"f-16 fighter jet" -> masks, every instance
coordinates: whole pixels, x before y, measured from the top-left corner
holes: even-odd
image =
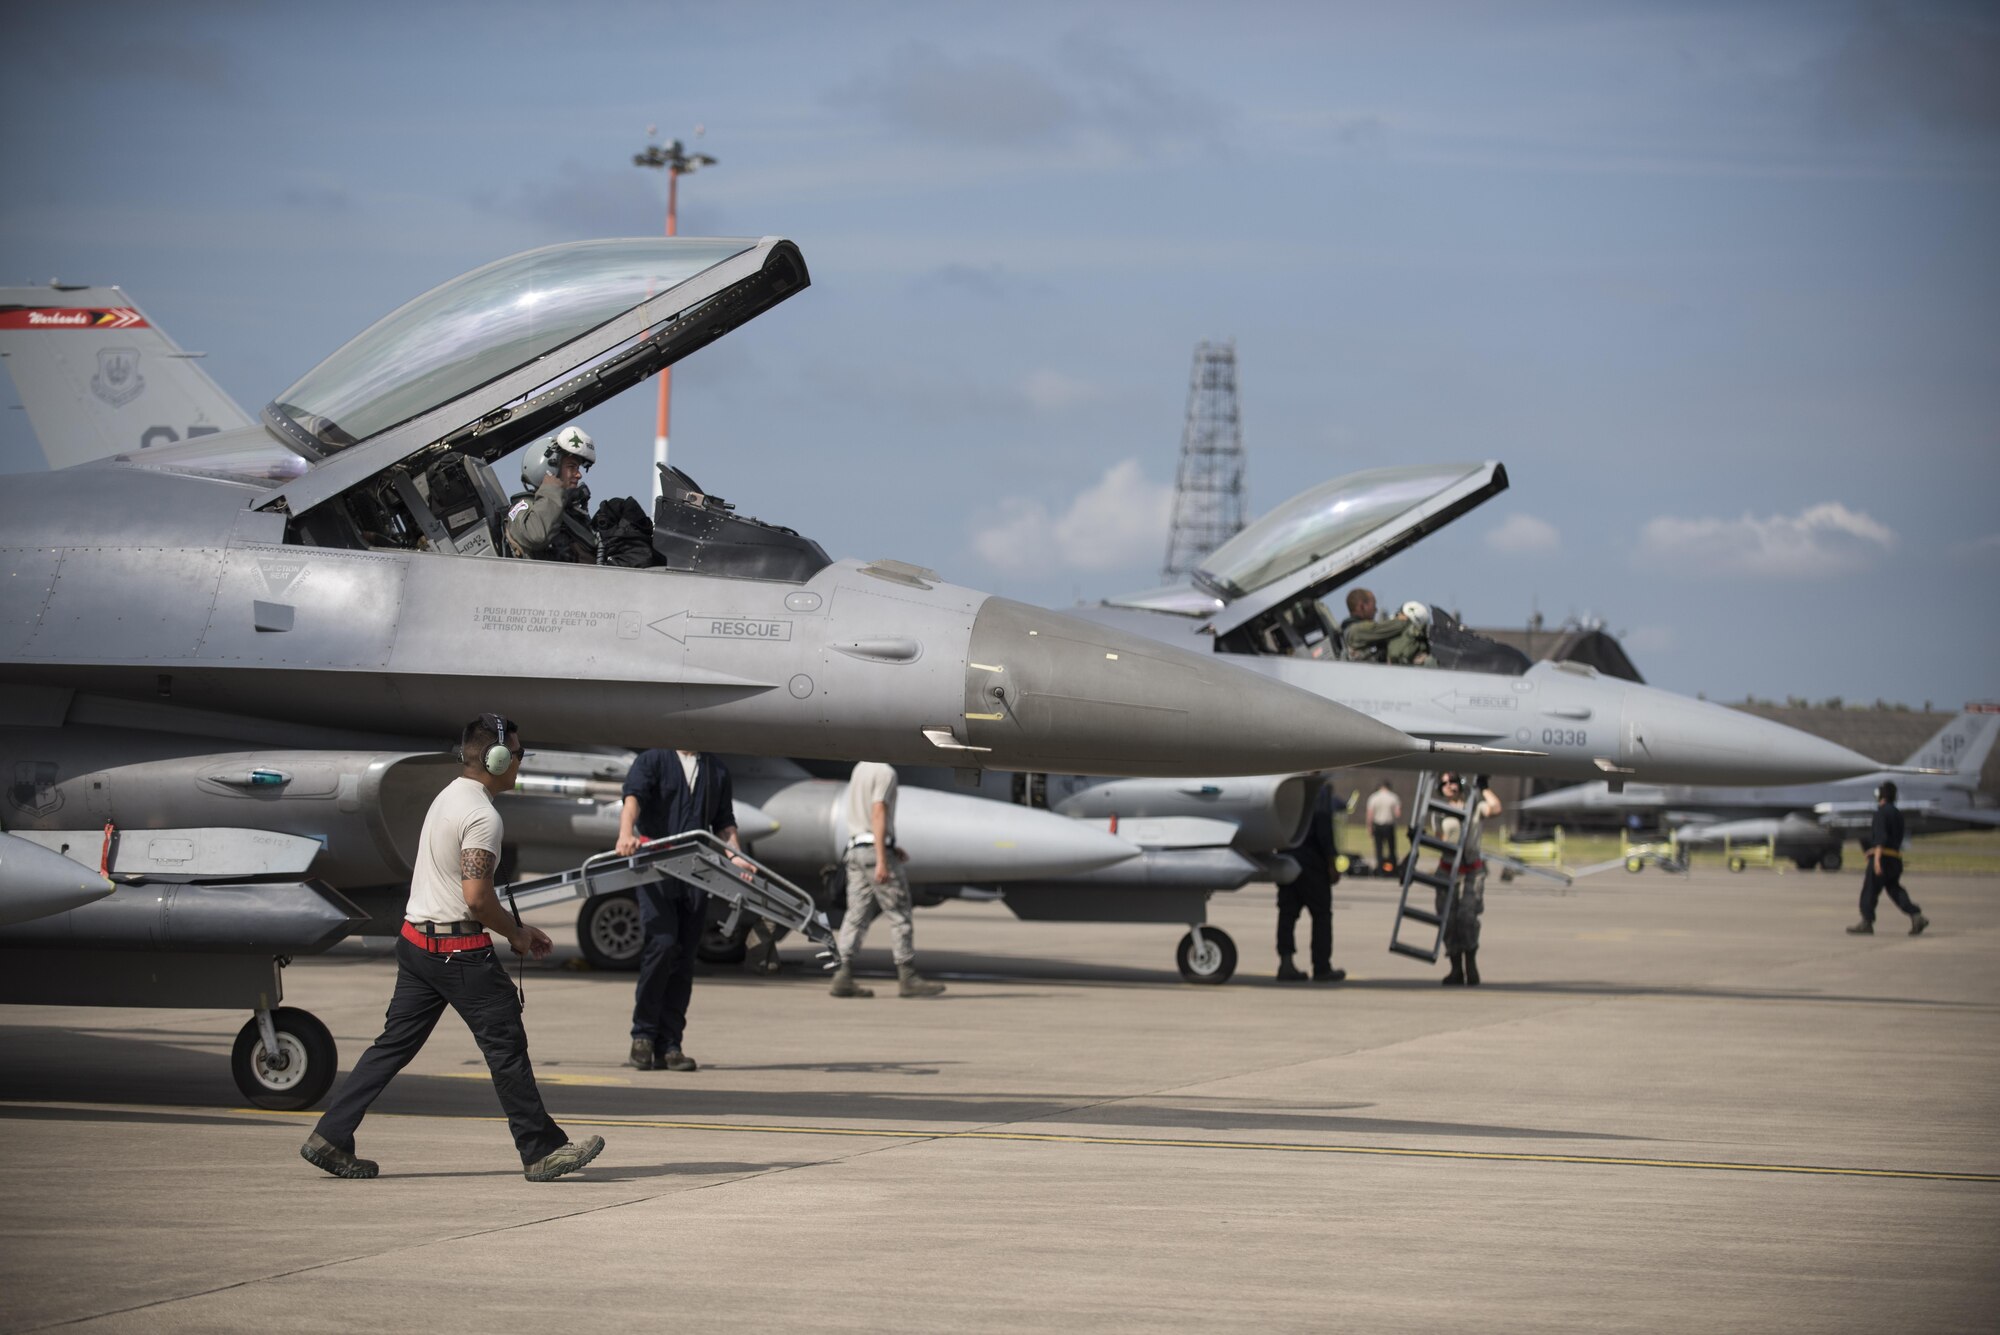
[[[1789,859],[1802,869],[1840,870],[1842,839],[1867,835],[1875,812],[1875,788],[1891,778],[1899,785],[1899,806],[1911,835],[2000,828],[2000,812],[1979,789],[1981,772],[2000,732],[2000,705],[1981,705],[1957,715],[1900,766],[1880,767],[1868,775],[1836,783],[1754,787],[1629,785],[1615,793],[1602,783],[1581,784],[1523,799],[1517,808],[1540,819],[1557,821],[1587,814],[1639,815],[1675,826],[1676,841],[1683,849],[1770,844],[1774,855]]]
[[[250,1098],[299,1107],[316,1100],[332,1076],[332,1040],[309,1014],[277,1009],[279,960],[337,941],[362,915],[318,876],[325,865],[381,874],[401,824],[417,820],[435,761],[382,747],[386,738],[452,738],[473,712],[504,712],[536,742],[673,746],[821,758],[1136,775],[1324,769],[1436,748],[1383,723],[1218,659],[949,584],[927,569],[894,560],[836,561],[793,530],[747,518],[680,478],[654,513],[658,567],[601,567],[503,558],[504,493],[490,464],[805,289],[804,256],[786,240],[676,238],[574,242],[498,260],[418,297],[365,331],[271,401],[257,423],[14,481],[0,496],[0,761],[16,779],[6,819],[60,836],[53,843],[131,883],[92,904],[0,929],[0,1000],[251,1007],[259,1012],[238,1040],[236,1075]],[[176,830],[118,831],[156,820],[162,792],[178,814]]]
[[[1530,662],[1519,651],[1466,631],[1445,611],[1421,603],[1427,661],[1419,667],[1353,660],[1338,618],[1324,601],[1376,566],[1509,487],[1504,465],[1490,461],[1373,469],[1337,478],[1301,493],[1259,519],[1209,556],[1187,583],[1106,600],[1097,606],[1073,609],[1078,616],[1220,657],[1361,711],[1412,736],[1535,750],[1480,764],[1491,772],[1537,777],[1664,783],[1771,784],[1825,781],[1870,773],[1879,765],[1856,752],[1782,725],[1600,673],[1582,663]],[[1434,761],[1412,752],[1387,764],[1410,769],[1434,768]]]

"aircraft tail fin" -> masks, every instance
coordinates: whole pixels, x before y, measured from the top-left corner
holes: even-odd
[[[251,426],[254,420],[210,379],[195,360],[144,315],[121,289],[114,287],[0,288],[0,351],[49,467],[60,468],[187,438]]]
[[[1906,764],[1910,767],[1978,778],[2000,734],[2000,706],[1972,707],[1956,716],[1911,756]]]

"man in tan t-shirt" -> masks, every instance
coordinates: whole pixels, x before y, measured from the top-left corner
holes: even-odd
[[[1383,779],[1366,802],[1366,816],[1373,841],[1375,868],[1386,874],[1394,871],[1397,858],[1396,847],[1396,831],[1403,814],[1400,801],[1388,779]]]
[[[552,942],[540,929],[523,925],[501,907],[492,882],[502,841],[502,823],[491,797],[513,788],[523,754],[517,728],[500,715],[486,714],[466,725],[457,748],[463,771],[433,801],[423,824],[403,928],[396,946],[398,974],[382,1033],[358,1062],[301,1150],[301,1157],[335,1177],[375,1178],[379,1165],[354,1156],[354,1134],[373,1101],[423,1046],[447,1006],[456,1010],[472,1032],[485,1057],[529,1181],[549,1181],[586,1165],[604,1148],[601,1136],[572,1143],[546,1113],[530,1064],[519,996],[496,957],[490,932],[504,936],[514,953],[546,958]]]
[[[839,964],[830,989],[835,997],[871,997],[874,991],[855,984],[852,966],[869,925],[878,914],[888,917],[894,934],[893,953],[899,976],[900,997],[928,997],[943,993],[945,985],[923,978],[914,967],[912,899],[902,864],[908,856],[895,844],[894,817],[899,782],[894,768],[879,762],[860,762],[853,769],[845,803],[849,839],[844,856],[848,904],[839,937]]]

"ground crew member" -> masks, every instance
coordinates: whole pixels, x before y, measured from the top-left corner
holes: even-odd
[[[522,468],[524,491],[513,498],[506,518],[506,544],[510,554],[538,559],[593,564],[597,563],[597,537],[590,524],[589,494],[582,477],[597,459],[594,443],[587,433],[572,424],[525,453]]]
[[[1435,897],[1435,913],[1446,917],[1442,943],[1450,961],[1450,973],[1441,981],[1445,985],[1479,985],[1481,980],[1476,961],[1480,940],[1485,872],[1478,833],[1465,847],[1457,870],[1458,894],[1447,916],[1448,888],[1437,889]],[[1440,793],[1445,801],[1457,806],[1466,800],[1465,786],[1457,775],[1447,773],[1440,778]],[[1477,799],[1482,822],[1499,814],[1503,808],[1498,796],[1481,785]],[[1439,838],[1455,845],[1460,836],[1461,822],[1454,816],[1440,820]],[[1441,856],[1437,871],[1441,876],[1449,871],[1447,860]]]
[[[1333,817],[1335,798],[1331,782],[1321,785],[1300,843],[1287,851],[1299,867],[1298,875],[1278,889],[1277,949],[1280,961],[1276,976],[1279,981],[1304,981],[1308,976],[1294,965],[1295,925],[1302,910],[1310,915],[1311,981],[1338,982],[1345,978],[1345,972],[1332,966],[1331,886],[1339,881]]]
[[[551,1180],[585,1166],[604,1148],[601,1136],[571,1143],[544,1108],[530,1063],[519,995],[496,957],[490,932],[505,938],[514,952],[544,959],[552,949],[549,937],[538,928],[525,926],[501,907],[492,884],[504,827],[491,797],[513,789],[522,753],[518,729],[499,715],[487,714],[465,726],[457,749],[464,770],[434,800],[423,823],[401,937],[396,944],[397,978],[381,1034],[359,1061],[300,1151],[308,1162],[337,1177],[374,1178],[379,1165],[354,1155],[354,1134],[372,1102],[421,1048],[448,1005],[466,1022],[484,1055],[529,1181]]]
[[[1375,865],[1384,874],[1393,873],[1397,861],[1396,834],[1403,812],[1400,802],[1389,780],[1383,779],[1366,803],[1366,815],[1373,841]]]
[[[881,762],[860,762],[853,769],[845,802],[850,838],[843,857],[846,872],[847,906],[838,941],[839,962],[830,990],[835,997],[872,997],[873,990],[855,984],[852,969],[869,925],[878,914],[888,917],[893,933],[893,955],[899,975],[900,997],[931,997],[946,991],[944,985],[921,977],[914,965],[912,898],[902,865],[908,855],[896,845],[894,819],[899,785],[895,769]]]
[[[698,1064],[682,1051],[693,978],[693,964],[705,922],[706,894],[694,885],[670,877],[638,888],[637,895],[644,937],[631,1029],[630,1065],[642,1070],[695,1071]],[[733,848],[739,847],[730,771],[713,753],[652,749],[640,753],[629,770],[624,785],[617,853],[627,857],[647,841],[695,830],[710,830]]]
[[[1900,881],[1902,862],[1901,852],[1905,837],[1905,821],[1895,804],[1898,790],[1894,782],[1884,782],[1876,789],[1877,806],[1864,854],[1864,879],[1860,899],[1861,922],[1847,929],[1849,934],[1873,934],[1875,911],[1879,895],[1886,891],[1893,903],[1911,918],[1910,935],[1922,934],[1930,922],[1908,895]]]

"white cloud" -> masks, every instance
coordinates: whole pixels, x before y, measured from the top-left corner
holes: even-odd
[[[1094,383],[1053,369],[1043,368],[1030,373],[1022,382],[1021,393],[1038,410],[1055,412],[1072,409],[1100,398],[1100,390]]]
[[[999,519],[973,533],[973,550],[992,567],[1013,573],[1044,573],[1055,570],[1100,571],[1118,569],[1163,556],[1173,497],[1172,487],[1145,478],[1136,459],[1128,459],[1112,466],[1096,484],[1076,496],[1066,511],[1056,515],[1039,501],[1016,497],[1001,500]]]
[[[1639,556],[1643,562],[1661,562],[1685,573],[1807,579],[1843,575],[1867,569],[1896,546],[1897,536],[1878,520],[1833,501],[1808,507],[1796,516],[1774,515],[1760,519],[1747,513],[1738,519],[1658,517],[1647,522],[1640,535]]]
[[[1515,513],[1485,535],[1486,545],[1494,551],[1506,554],[1536,554],[1554,551],[1560,547],[1560,536],[1556,527],[1544,520],[1524,513]]]

